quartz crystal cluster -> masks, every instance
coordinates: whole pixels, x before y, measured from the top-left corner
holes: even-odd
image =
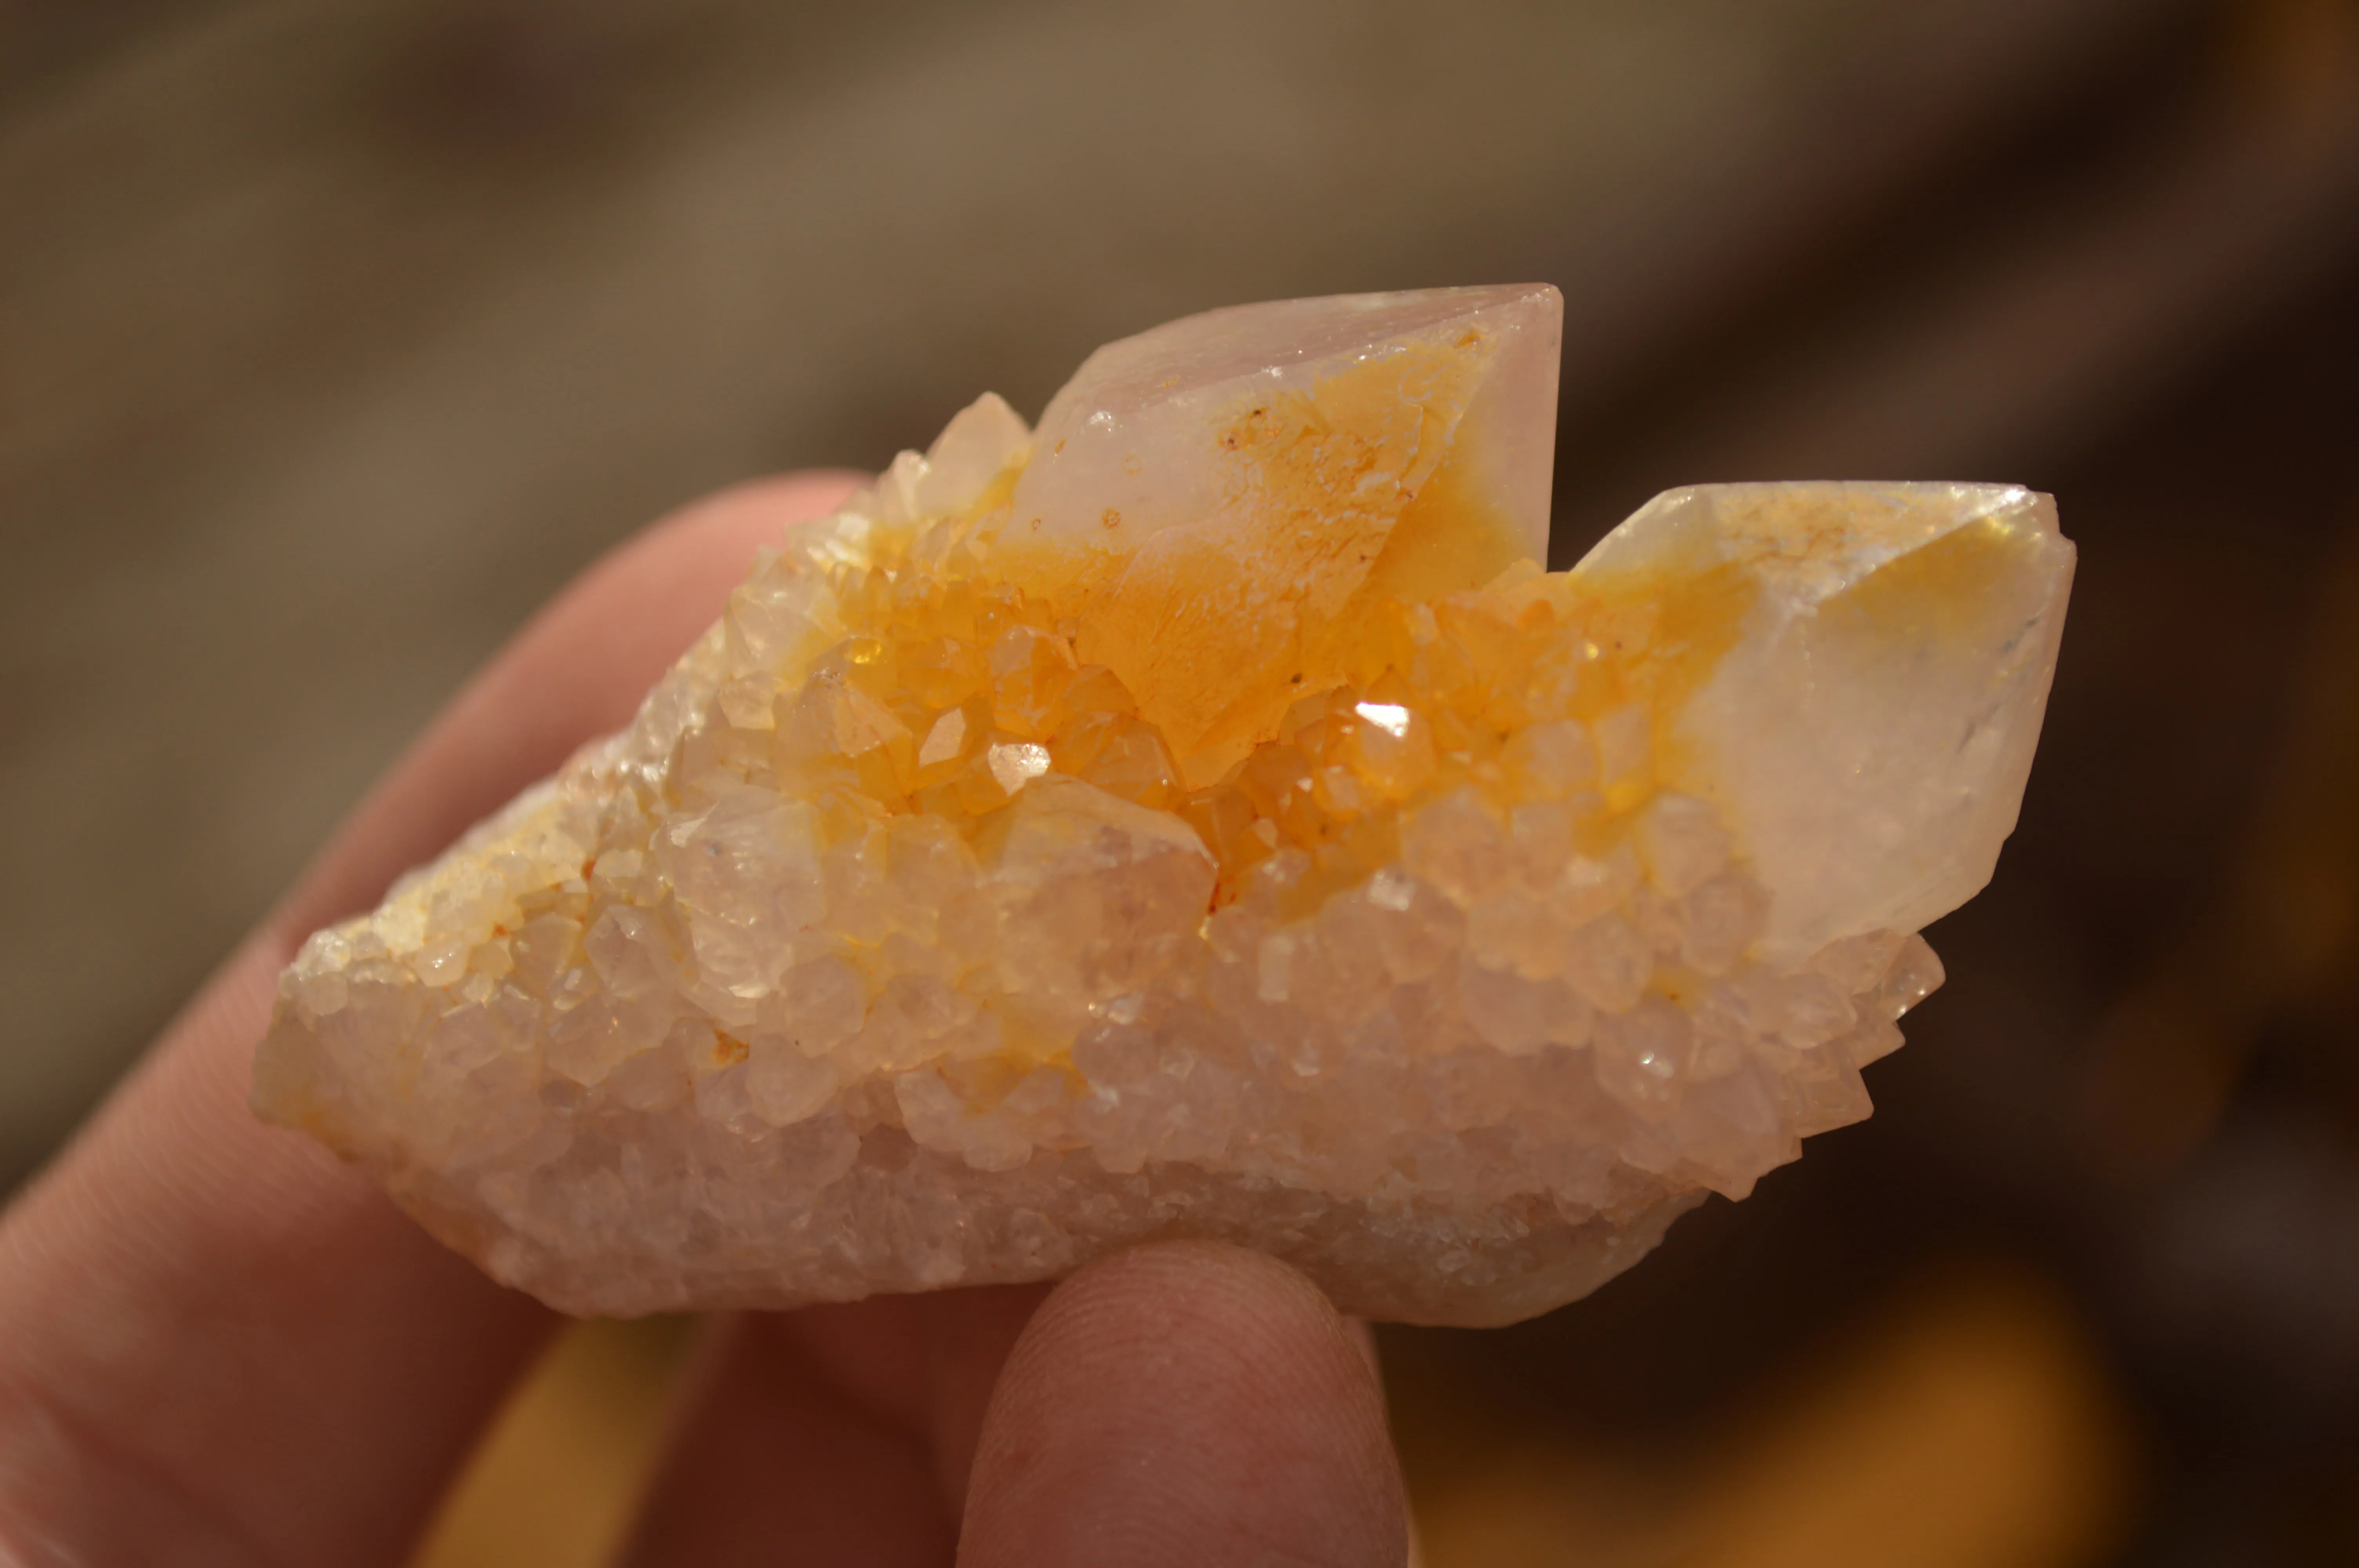
[[[1708,1191],[1740,1197],[1810,1135],[1869,1113],[1859,1069],[1901,1043],[1895,1021],[1941,980],[1919,928],[1980,888],[2015,820],[2050,679],[2073,558],[2045,497],[2000,485],[1820,483],[1693,487],[1658,497],[1567,573],[1544,572],[1560,301],[1546,287],[1341,297],[1217,310],[1101,349],[1030,429],[988,395],[832,516],[789,529],[620,735],[590,747],[359,918],[315,935],[288,970],[255,1071],[257,1108],[357,1160],[424,1224],[499,1279],[577,1313],[769,1305],[1049,1276],[1143,1238],[1218,1236],[1291,1260],[1351,1311],[1437,1324],[1506,1323],[1577,1297],[1635,1260]]]

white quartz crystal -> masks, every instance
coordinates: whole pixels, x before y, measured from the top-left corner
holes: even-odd
[[[1417,530],[1416,503],[1448,509],[1448,536],[1504,546],[1506,557],[1547,558],[1562,300],[1551,287],[1509,286],[1274,302],[1213,310],[1100,348],[1052,400],[1042,418],[1036,455],[1014,485],[1010,522],[996,543],[995,569],[1038,585],[1098,584],[1077,597],[1082,658],[1099,658],[1152,708],[1190,784],[1217,778],[1276,713],[1236,698],[1289,660],[1318,659],[1318,643],[1343,621],[1397,532]],[[1259,563],[1214,596],[1189,597],[1208,563]],[[1108,618],[1148,623],[1123,646],[1105,648]],[[1423,538],[1393,551],[1395,565],[1437,547]]]
[[[256,1108],[360,1162],[434,1232],[502,1280],[579,1313],[770,1305],[1049,1276],[1149,1237],[1220,1236],[1291,1260],[1353,1312],[1438,1324],[1507,1323],[1577,1297],[1636,1260],[1709,1191],[1741,1196],[1810,1134],[1868,1114],[1859,1069],[1900,1043],[1895,1021],[1941,980],[1919,929],[1981,887],[2016,816],[2052,670],[2073,558],[2045,497],[1995,485],[1707,486],[1659,497],[1566,575],[1542,573],[1560,301],[1545,287],[1288,301],[1194,317],[1099,351],[1031,431],[988,396],[832,517],[790,529],[621,734],[589,748],[360,918],[315,935],[288,970],[255,1071]]]
[[[1757,586],[1759,600],[1741,645],[1725,656],[1675,724],[1703,784],[1748,848],[1756,875],[1777,891],[1760,951],[1790,961],[1863,925],[1912,932],[1958,906],[1986,883],[2021,803],[2056,658],[2073,558],[2047,497],[2001,485],[1831,483],[1696,486],[1658,496],[1598,544],[1578,570],[1595,579],[1723,563]]]
[[[1274,393],[1310,393],[1345,366],[1397,365],[1413,388],[1368,435],[1389,443],[1402,463],[1430,470],[1452,453],[1484,467],[1475,482],[1509,519],[1526,555],[1546,557],[1562,305],[1552,287],[1509,286],[1275,302],[1216,309],[1105,346],[1093,355],[1047,407],[1038,434],[1049,460],[1029,467],[1016,483],[1013,504],[1021,530],[1067,547],[1135,551],[1163,529],[1211,530],[1265,522],[1240,510],[1225,468],[1205,460],[1201,432],[1245,404],[1250,420]],[[1443,362],[1475,384],[1475,395],[1453,403],[1439,428],[1422,428],[1413,381],[1435,374],[1430,346],[1446,351],[1473,330],[1489,334],[1483,354]]]

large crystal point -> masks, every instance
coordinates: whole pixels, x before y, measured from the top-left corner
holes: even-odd
[[[1187,319],[1098,350],[1049,405],[998,548],[1002,568],[1061,601],[1080,622],[1079,656],[1105,665],[1152,708],[1190,784],[1208,783],[1242,758],[1303,687],[1332,685],[1351,628],[1373,597],[1423,598],[1484,584],[1517,558],[1546,559],[1561,316],[1559,293],[1546,286],[1452,289],[1288,301],[1233,308]]]
[[[1038,437],[989,396],[833,517],[791,530],[621,734],[592,749],[395,889],[379,911],[314,935],[289,970],[255,1069],[257,1108],[360,1161],[429,1227],[501,1279],[577,1312],[769,1305],[1056,1275],[1106,1249],[1155,1236],[1220,1236],[1291,1259],[1354,1312],[1445,1324],[1508,1322],[1577,1297],[1634,1261],[1708,1191],[1740,1196],[1809,1135],[1868,1113],[1858,1069],[1900,1043],[1894,1021],[1941,979],[1917,929],[1982,886],[2017,808],[2052,669],[2073,557],[2045,498],[2001,486],[1823,484],[1701,487],[1650,503],[1570,574],[1541,571],[1559,305],[1552,289],[1511,287],[1296,302],[1195,317],[1101,351],[1051,405]]]
[[[1763,939],[1765,955],[1791,959],[1864,927],[1914,931],[1960,905],[1988,881],[2027,783],[2057,652],[2074,557],[2046,496],[2002,485],[1826,483],[1698,486],[1658,496],[1595,547],[1574,576],[1598,591],[1630,597],[1664,579],[1717,583],[1729,596],[1731,639],[1669,723],[1671,784],[1714,801],[1750,851],[1756,874],[1777,892]]]

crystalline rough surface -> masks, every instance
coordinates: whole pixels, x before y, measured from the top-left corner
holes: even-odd
[[[1740,1196],[1809,1135],[1868,1113],[1858,1069],[1900,1043],[1895,1021],[1941,979],[1918,929],[1980,887],[2014,821],[2051,673],[2073,557],[2045,498],[2004,486],[1812,484],[1703,487],[1658,498],[1568,574],[1541,572],[1559,305],[1552,290],[1517,287],[1300,302],[1212,313],[1102,350],[1049,406],[1038,437],[989,396],[833,517],[791,530],[621,734],[585,752],[358,919],[316,935],[289,969],[256,1066],[256,1107],[358,1160],[430,1228],[500,1278],[576,1312],[768,1305],[1055,1275],[1107,1249],[1155,1236],[1222,1236],[1294,1260],[1352,1311],[1441,1324],[1511,1322],[1581,1295],[1636,1260],[1708,1191]]]

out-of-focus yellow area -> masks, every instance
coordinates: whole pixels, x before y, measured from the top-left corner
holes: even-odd
[[[658,1449],[666,1395],[690,1352],[696,1327],[691,1319],[657,1318],[628,1322],[581,1321],[565,1329],[513,1395],[445,1503],[414,1560],[414,1568],[601,1568],[622,1542],[644,1480]]]
[[[2093,1562],[2118,1540],[2136,1474],[2132,1421],[2103,1373],[2088,1331],[2051,1286],[2012,1267],[1979,1261],[1935,1269],[1852,1325],[1830,1325],[1829,1341],[1688,1446],[1669,1454],[1619,1450],[1593,1442],[1487,1444],[1478,1430],[1456,1434],[1467,1446],[1456,1477],[1424,1487],[1417,1497],[1427,1568],[2060,1568]]]

